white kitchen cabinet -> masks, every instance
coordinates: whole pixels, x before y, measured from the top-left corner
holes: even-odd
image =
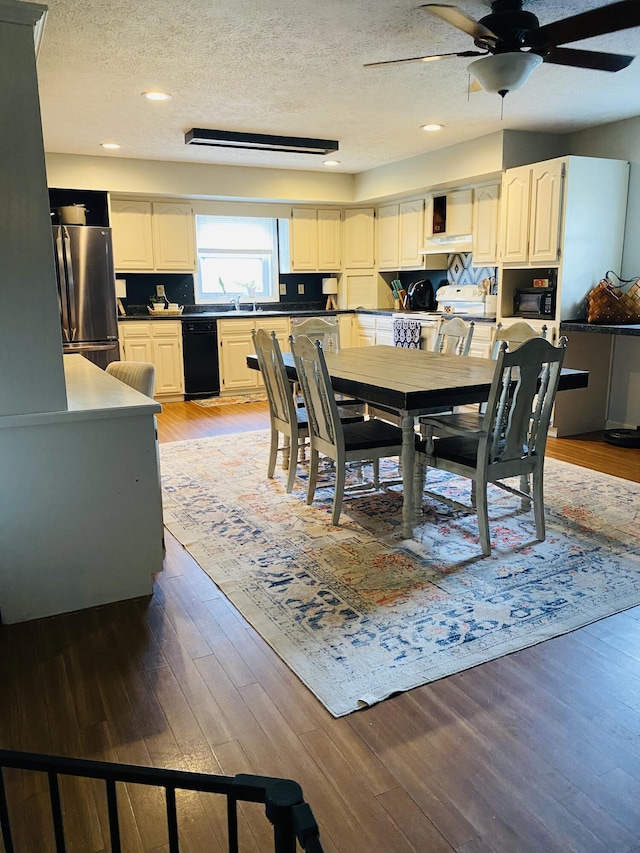
[[[376,332],[375,341],[376,345],[384,345],[393,346],[393,317],[388,317],[378,316],[376,319]]]
[[[344,209],[344,268],[349,269],[373,269],[375,265],[375,212],[373,208]]]
[[[471,234],[473,221],[473,191],[469,189],[460,189],[441,195],[431,195],[427,201],[424,236],[427,241],[434,237],[438,238],[449,237],[453,238]]]
[[[508,170],[503,174],[501,210],[501,263],[506,264],[557,264],[560,257],[563,193],[566,163],[563,158]]]
[[[254,392],[264,386],[259,371],[247,368],[246,357],[255,352],[252,335],[252,331],[262,328],[268,332],[275,331],[282,351],[288,351],[289,317],[272,317],[255,320],[251,318],[227,319],[217,320],[218,336],[221,394]]]
[[[424,255],[419,252],[423,246],[424,220],[424,199],[418,199],[400,203],[378,207],[377,242],[377,266],[379,270],[392,271],[407,269],[420,269],[424,267]]]
[[[319,208],[317,212],[318,244],[318,272],[332,272],[341,270],[342,262],[342,214],[340,209]]]
[[[119,324],[120,352],[122,360],[153,363],[156,367],[154,396],[180,399],[184,393],[184,376],[182,338],[182,327],[180,321],[151,320],[147,321],[124,321]]]
[[[498,244],[499,202],[500,186],[495,184],[474,188],[473,207],[472,249],[472,263],[474,267],[496,266],[498,262]]]
[[[196,266],[196,254],[195,235],[193,211],[189,204],[180,204],[173,202],[153,202],[152,207],[152,220],[154,244],[154,270],[179,271],[194,271]]]
[[[340,314],[338,318],[339,342],[340,348],[348,348],[353,346],[353,332],[354,314]]]
[[[377,244],[377,261],[379,270],[395,271],[399,270],[400,262],[400,229],[399,208],[398,204],[379,206],[378,211]]]
[[[193,213],[190,204],[173,202],[156,202],[121,199],[111,199],[111,215],[115,271],[151,271],[194,272],[196,265],[195,233]]]
[[[620,270],[627,202],[629,164],[625,161],[571,155],[506,171],[503,176],[501,205],[501,251],[499,276],[498,320],[503,322],[513,317],[514,297],[518,289],[530,287],[535,278],[551,279],[556,285],[556,314],[545,321],[552,330],[560,321],[585,317],[585,297],[608,269]],[[602,209],[602,201],[607,198],[606,216],[593,213]]]
[[[279,237],[280,259],[280,269],[282,273],[301,272],[331,272],[340,271],[342,259],[341,254],[342,233],[341,211],[337,208],[315,208],[293,207],[289,220],[281,220]]]
[[[111,199],[111,215],[114,262],[117,271],[153,270],[154,266],[153,245],[153,234],[151,212],[151,202]]]
[[[355,320],[355,335],[354,346],[372,346],[376,344],[376,317],[367,315],[356,315]]]
[[[468,356],[486,358],[491,358],[491,353],[495,326],[495,322],[482,322],[476,321],[474,324],[474,331]]]
[[[343,273],[341,285],[341,307],[349,309],[393,309],[393,297],[391,289],[379,273],[371,270],[355,270],[347,270]]]

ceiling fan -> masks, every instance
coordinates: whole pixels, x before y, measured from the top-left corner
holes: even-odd
[[[615,72],[627,67],[633,60],[633,56],[564,47],[565,44],[633,27],[640,26],[640,0],[623,0],[541,26],[536,15],[522,8],[522,0],[492,0],[491,13],[476,21],[457,6],[433,3],[420,6],[471,36],[479,49],[371,63],[367,63],[366,67],[386,65],[407,62],[426,62],[452,57],[482,57],[468,64],[468,72],[476,78],[484,90],[499,93],[502,97],[525,84],[530,75],[542,62],[588,69]]]

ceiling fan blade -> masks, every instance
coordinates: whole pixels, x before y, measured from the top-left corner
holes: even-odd
[[[417,57],[368,63],[364,64],[364,67],[370,67],[381,66],[400,63],[421,62],[427,62],[454,57],[473,57],[486,55],[488,51],[474,51],[470,50],[460,52]]]
[[[499,37],[486,27],[468,15],[462,10],[457,7],[452,5],[426,3],[419,8],[424,8],[433,14],[441,18],[450,24],[468,34],[477,40],[493,44],[499,41]]]
[[[636,0],[620,0],[611,4],[541,26],[537,31],[536,35],[543,35],[551,46],[561,45],[633,27],[640,26],[640,2]]]
[[[631,56],[584,50],[560,47],[551,49],[543,58],[544,61],[553,64],[605,71],[615,72],[627,67],[635,57]]]

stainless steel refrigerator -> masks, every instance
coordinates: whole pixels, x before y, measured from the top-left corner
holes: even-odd
[[[80,353],[101,367],[118,358],[118,331],[111,229],[104,227],[57,225],[52,227],[64,350],[65,353]]]

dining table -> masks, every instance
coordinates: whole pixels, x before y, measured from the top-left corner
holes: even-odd
[[[409,349],[384,345],[373,345],[325,352],[326,364],[335,392],[357,398],[373,407],[380,406],[393,410],[399,418],[402,431],[402,454],[401,459],[403,491],[402,524],[402,538],[409,539],[413,537],[414,519],[413,491],[415,455],[415,419],[431,410],[487,402],[497,362],[492,359],[442,354],[420,349]],[[558,391],[588,387],[588,371],[562,368]],[[283,353],[287,374],[292,381],[298,379],[292,353]],[[247,367],[259,369],[256,354],[247,355]]]

